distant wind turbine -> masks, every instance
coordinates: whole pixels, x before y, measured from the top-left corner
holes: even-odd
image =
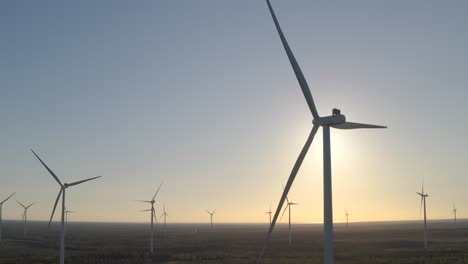
[[[67,224],[68,220],[68,214],[71,213],[75,213],[75,211],[71,211],[67,210],[65,212],[65,224]]]
[[[270,239],[275,224],[285,200],[300,167],[317,131],[321,126],[323,129],[323,159],[324,181],[324,264],[332,264],[334,261],[333,244],[333,224],[332,201],[331,163],[330,142],[330,127],[340,129],[382,128],[387,128],[384,126],[347,122],[346,117],[337,109],[333,109],[332,116],[320,117],[315,106],[308,84],[281,29],[273,9],[271,5],[270,0],[266,0],[269,10],[286,53],[303,93],[313,117],[313,127],[305,144],[297,159],[280,200],[271,225],[262,249],[257,258],[259,264],[265,252]]]
[[[457,210],[454,202],[453,207],[453,211],[452,211],[454,215],[454,223],[457,224]]]
[[[12,197],[15,193],[13,193],[1,202],[0,203],[0,242],[2,239],[2,209],[3,203],[4,203]]]
[[[210,225],[212,230],[213,228],[213,216],[216,210],[216,209],[211,212],[207,210],[206,211],[210,216]]]
[[[41,159],[31,148],[32,152],[39,161],[60,186],[60,190],[58,194],[50,217],[49,226],[50,226],[52,220],[58,203],[61,197],[62,199],[61,224],[60,243],[60,264],[64,264],[65,239],[65,210],[66,212],[65,197],[66,189],[73,186],[92,180],[102,177],[103,176],[98,176],[78,181],[71,183],[62,183],[56,175]]]
[[[24,217],[23,216],[24,225],[24,229],[23,231],[25,237],[27,233],[26,224],[27,226],[27,211],[31,206],[35,204],[36,203],[31,203],[30,205],[26,206],[21,203],[18,200],[17,203],[21,205],[23,208],[24,209],[23,213]]]
[[[298,205],[298,203],[294,203],[289,201],[288,197],[286,197],[287,203],[287,205],[284,210],[281,216],[280,220],[280,222],[287,208],[288,209],[289,207],[289,229],[288,236],[289,246],[293,245],[292,244],[292,237],[291,220],[291,207],[294,205]]]
[[[427,227],[426,210],[426,199],[428,196],[428,194],[425,194],[424,191],[424,181],[422,185],[422,189],[421,193],[417,192],[416,193],[421,196],[421,201],[420,212],[422,208],[423,205],[424,207],[424,247],[427,248],[428,240],[427,231]]]
[[[168,215],[164,204],[163,207],[163,213],[160,217],[160,218],[164,217],[164,236],[166,233],[166,219]]]
[[[150,253],[153,254],[154,252],[154,221],[158,220],[157,219],[154,206],[156,196],[158,193],[160,189],[163,184],[163,182],[162,182],[157,189],[151,200],[137,200],[140,202],[150,203],[151,204],[151,208],[143,211],[150,211],[151,213],[151,225],[150,244]]]
[[[270,206],[269,211],[265,212],[265,214],[269,214],[269,223],[271,227],[272,220],[271,216],[272,214],[271,207],[271,203]]]
[[[348,228],[348,217],[349,215],[347,209],[345,209],[346,219],[346,228]]]

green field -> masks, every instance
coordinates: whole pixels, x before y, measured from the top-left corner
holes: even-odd
[[[246,263],[254,263],[256,256],[262,245],[267,229],[267,225],[231,224],[219,224],[211,231],[208,225],[198,224],[169,224],[165,237],[160,226],[156,242],[156,253],[153,257],[149,253],[149,225],[141,224],[91,223],[70,223],[67,227],[66,245],[66,263],[80,264],[93,263]],[[335,225],[335,259],[338,264],[376,263],[380,264],[401,263],[446,263],[451,264],[468,263],[468,222],[459,222],[456,227],[451,222],[429,222],[429,250],[423,250],[422,223],[417,222],[401,223],[352,223],[348,230],[341,224]],[[28,222],[28,235],[24,238],[22,223],[15,221],[4,221],[3,239],[0,243],[0,264],[13,263],[58,263],[59,227],[56,222],[49,229],[46,222]],[[262,263],[322,263],[322,230],[321,225],[294,224],[293,229],[293,246],[288,246],[286,225],[280,225],[275,229],[270,246]]]

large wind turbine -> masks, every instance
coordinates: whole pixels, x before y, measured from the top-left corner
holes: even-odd
[[[421,193],[417,192],[416,193],[421,196],[421,202],[420,211],[423,205],[424,207],[424,247],[427,248],[428,241],[427,240],[427,228],[426,211],[426,197],[428,197],[428,194],[425,194],[424,191],[424,184],[423,182],[422,189]]]
[[[60,245],[60,264],[64,264],[65,239],[65,213],[66,209],[65,200],[65,193],[67,188],[92,180],[102,177],[103,176],[98,176],[78,181],[71,183],[62,183],[56,175],[41,159],[31,148],[32,152],[40,162],[55,180],[60,186],[60,190],[57,196],[50,219],[49,223],[49,227],[54,215],[56,207],[61,196],[62,196],[62,201],[61,222]]]
[[[24,226],[24,230],[23,231],[25,237],[27,232],[26,226],[27,222],[27,210],[34,204],[36,203],[31,203],[30,205],[26,206],[21,203],[18,201],[16,202],[22,206],[24,210],[23,215]]]
[[[210,216],[210,226],[212,230],[213,228],[213,216],[216,210],[216,209],[212,211],[211,212],[207,210],[206,211]]]
[[[456,225],[457,222],[457,210],[455,206],[455,202],[453,205],[454,222]],[[1,210],[1,206],[0,209]],[[0,212],[1,215],[1,211]]]
[[[269,211],[265,212],[265,214],[269,214],[269,222],[271,226],[272,220],[271,216],[272,214],[271,207],[271,203],[270,206]]]
[[[271,237],[271,234],[281,209],[298,171],[318,129],[321,127],[323,128],[323,145],[324,195],[324,264],[330,264],[334,262],[333,245],[333,226],[332,203],[331,161],[330,144],[330,127],[340,129],[380,128],[387,128],[384,126],[347,122],[345,116],[337,109],[333,109],[331,116],[321,117],[319,116],[306,80],[282,31],[273,9],[269,0],[266,0],[270,12],[282,43],[303,93],[313,117],[313,127],[305,144],[297,159],[280,200],[263,247],[257,259],[258,264],[264,254],[269,241]]]
[[[149,203],[151,204],[151,208],[143,211],[150,211],[151,213],[151,225],[150,244],[150,253],[153,254],[154,252],[154,240],[153,242],[154,236],[154,221],[158,220],[157,219],[154,206],[156,196],[158,193],[160,189],[163,184],[163,182],[162,182],[157,189],[151,200],[137,200],[141,202]]]
[[[13,193],[1,202],[0,203],[0,242],[2,238],[2,209],[3,203],[4,203],[12,197],[15,193]]]
[[[287,205],[284,210],[281,216],[280,220],[280,222],[287,208],[288,209],[289,207],[289,212],[288,210],[289,216],[289,222],[288,231],[289,229],[288,236],[289,246],[293,245],[292,244],[292,237],[291,220],[291,207],[294,205],[298,205],[298,203],[290,202],[288,198],[289,197],[286,197],[287,203]]]

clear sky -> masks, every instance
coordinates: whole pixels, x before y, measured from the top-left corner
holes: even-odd
[[[172,222],[205,222],[210,219],[205,209],[216,209],[215,222],[266,222],[270,202],[275,208],[294,162],[311,128],[312,118],[282,47],[264,0],[223,1],[215,0],[187,1],[113,1],[3,1],[0,5],[0,199],[15,191],[15,197],[4,205],[3,216],[7,219],[20,219],[21,210],[14,199],[27,203],[37,201],[28,213],[29,219],[48,220],[59,187],[28,149],[33,148],[63,181],[70,182],[98,175],[103,178],[67,190],[67,207],[77,212],[70,220],[140,222],[149,220],[149,215],[138,212],[147,207],[133,200],[151,198],[158,184],[165,180],[157,205],[165,204]],[[307,79],[321,115],[329,115],[333,107],[339,107],[350,121],[374,123],[390,126],[387,130],[332,131],[332,162],[335,222],[343,221],[345,207],[350,213],[350,221],[397,220],[420,219],[418,192],[424,176],[429,219],[450,217],[453,201],[457,204],[459,217],[468,217],[467,177],[468,143],[468,105],[468,1],[288,1],[272,0],[278,18]],[[290,192],[290,199],[301,204],[293,209],[293,220],[299,222],[322,222],[322,138],[320,130]]]

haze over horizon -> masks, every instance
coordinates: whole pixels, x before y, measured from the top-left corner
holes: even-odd
[[[168,222],[209,222],[208,210],[217,209],[214,222],[267,222],[266,210],[275,208],[295,160],[311,128],[312,118],[280,42],[264,1],[226,1],[204,0],[195,2],[174,1],[133,3],[118,1],[59,3],[48,1],[26,3],[18,1],[5,2],[0,9],[1,56],[0,71],[2,136],[0,140],[0,199],[16,191],[15,196],[3,206],[3,219],[20,219],[21,209],[15,200],[26,203],[39,202],[28,210],[29,220],[48,220],[59,186],[30,152],[31,147],[63,181],[70,182],[100,175],[104,177],[67,190],[67,208],[76,212],[71,221],[148,222],[148,214],[139,212],[147,206],[134,201],[150,199],[160,182],[165,182],[156,200],[158,218],[165,203],[169,215]],[[466,162],[468,156],[467,123],[468,74],[468,2],[411,1],[340,3],[272,0],[279,20],[309,84],[320,115],[328,115],[335,106],[350,120],[387,125],[389,129],[378,131],[331,131],[334,221],[343,222],[346,207],[351,221],[389,221],[421,219],[419,211],[420,199],[415,192],[419,191],[424,177],[429,219],[449,219],[455,201],[459,219],[468,217]],[[290,192],[290,199],[300,204],[294,208],[293,222],[316,223],[323,221],[322,138],[320,129]]]

